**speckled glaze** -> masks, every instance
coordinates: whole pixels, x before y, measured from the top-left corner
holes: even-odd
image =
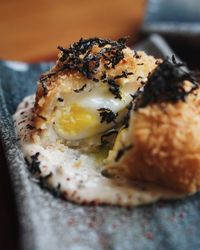
[[[106,249],[121,250],[141,250],[146,249],[153,250],[157,249],[162,250],[192,249],[196,250],[200,248],[200,236],[199,238],[200,220],[199,210],[200,208],[200,194],[178,201],[158,202],[151,205],[138,207],[131,209],[109,206],[82,206],[78,205],[58,199],[38,185],[37,181],[33,179],[28,171],[24,160],[16,139],[11,115],[15,112],[16,107],[22,98],[34,92],[36,87],[36,82],[41,72],[46,71],[50,66],[50,64],[41,64],[33,65],[1,61],[0,66],[0,134],[6,155],[13,188],[16,198],[17,208],[20,226],[21,245],[21,249],[38,250],[102,250]],[[140,48],[146,49],[147,53],[163,56],[172,52],[159,37],[153,36],[150,40],[140,45]]]

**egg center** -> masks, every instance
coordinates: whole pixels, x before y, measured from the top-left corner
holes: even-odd
[[[72,105],[66,109],[67,108],[63,108],[61,111],[60,116],[57,121],[59,128],[60,132],[67,134],[68,137],[73,137],[74,140],[74,136],[79,135],[87,130],[94,130],[97,125],[98,127],[98,120],[96,116],[91,112],[86,110],[85,108],[75,104]]]
[[[116,98],[109,90],[108,86],[103,83],[97,83],[99,84],[92,89],[78,93],[72,93],[69,95],[65,95],[64,93],[60,93],[60,95],[64,101],[54,115],[55,123],[54,128],[57,134],[62,138],[68,140],[80,140],[89,138],[94,136],[99,135],[112,128],[117,126],[122,121],[124,116],[127,112],[126,108],[132,99],[130,93],[134,93],[133,88],[129,89],[128,83],[124,84],[127,86],[120,86],[121,98]]]

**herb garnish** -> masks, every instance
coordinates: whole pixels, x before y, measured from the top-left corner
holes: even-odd
[[[101,117],[101,123],[105,122],[108,123],[112,123],[110,122],[116,123],[116,121],[115,121],[118,115],[118,113],[114,113],[111,109],[105,108],[101,108],[99,109],[98,109],[100,117]]]
[[[123,73],[120,75],[115,76],[114,79],[125,78],[126,78],[130,75],[133,75],[133,72],[129,72],[126,70],[121,72]]]
[[[114,79],[108,79],[106,82],[108,83],[109,87],[109,91],[113,94],[116,99],[122,99],[120,92],[119,85],[117,85]],[[104,82],[106,81],[102,81]]]

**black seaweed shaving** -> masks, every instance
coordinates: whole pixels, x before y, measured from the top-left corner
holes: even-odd
[[[32,174],[40,174],[41,172],[39,165],[40,165],[40,161],[38,159],[40,153],[39,152],[35,153],[35,154],[31,156],[31,160],[32,160],[30,164],[29,165],[29,169]]]
[[[122,38],[114,41],[107,39],[96,38],[84,39],[82,38],[77,42],[73,44],[68,48],[58,47],[62,54],[58,61],[57,67],[56,71],[42,76],[40,80],[43,90],[44,95],[47,95],[48,91],[46,81],[52,76],[60,72],[65,71],[74,71],[80,73],[87,78],[95,82],[102,80],[109,85],[109,91],[117,98],[121,99],[119,88],[114,79],[125,77],[126,78],[133,73],[125,71],[123,71],[122,74],[112,79],[108,79],[105,72],[101,76],[97,78],[96,75],[98,71],[101,62],[103,61],[103,66],[105,71],[109,69],[114,68],[124,57],[123,49],[126,47],[126,38]],[[100,49],[98,52],[93,50],[93,46],[97,45]],[[78,93],[83,90],[82,89],[77,90],[73,90]]]
[[[110,122],[116,123],[115,121],[118,115],[118,113],[115,113],[111,110],[107,108],[102,108],[98,109],[100,117],[101,117],[101,123],[105,122],[108,123],[112,123]]]
[[[186,98],[194,89],[198,89],[199,85],[195,79],[191,72],[187,71],[182,68],[183,64],[181,63],[177,63],[173,55],[171,60],[168,58],[158,65],[158,67],[148,77],[147,83],[144,85],[144,89],[142,94],[137,98],[136,103],[135,109],[146,106],[151,103],[166,102],[176,102],[180,100],[184,102]],[[189,80],[191,83],[191,87],[189,91],[184,88],[184,81]]]
[[[115,161],[119,161],[126,151],[130,150],[133,146],[134,145],[130,145],[125,147],[124,147],[118,151],[116,157],[115,156]]]
[[[116,99],[122,99],[120,92],[119,85],[117,85],[114,79],[106,79],[108,80],[104,80],[103,82],[107,82],[109,86],[109,91],[113,94]]]

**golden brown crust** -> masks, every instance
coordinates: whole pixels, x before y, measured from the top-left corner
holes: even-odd
[[[96,83],[88,79],[79,72],[75,71],[63,71],[56,75],[45,79],[47,75],[52,73],[59,69],[62,66],[60,61],[58,61],[55,67],[54,67],[48,72],[40,77],[46,80],[43,82],[41,79],[38,83],[35,102],[35,112],[34,121],[36,129],[40,129],[45,125],[50,113],[52,112],[53,108],[55,108],[57,100],[60,96],[60,92],[64,91],[70,93],[75,89],[80,89],[86,83],[92,86]],[[141,86],[141,82],[145,80],[148,75],[156,66],[156,60],[152,56],[148,56],[143,52],[137,52],[137,56],[134,56],[136,53],[128,48],[123,49],[124,57],[114,68],[110,68],[106,70],[107,77],[110,78],[122,74],[123,71],[131,72],[134,74],[128,77],[133,78],[133,80],[137,86],[137,88]],[[100,62],[100,65],[96,74],[94,76],[99,79],[103,71],[105,71],[103,58]],[[98,46],[94,46],[94,53],[98,52],[99,50]],[[120,85],[123,79],[117,79],[116,83]],[[44,88],[43,83],[45,84],[46,94],[44,92]]]
[[[171,103],[151,104],[144,108],[140,108],[137,112],[133,114],[131,118],[129,131],[124,139],[133,144],[132,149],[126,152],[120,161],[111,166],[117,169],[133,179],[152,182],[168,187],[177,191],[190,192],[196,192],[200,187],[200,113],[199,109],[200,101],[200,92],[198,89],[194,94],[190,94],[185,102],[179,101],[176,103]]]

